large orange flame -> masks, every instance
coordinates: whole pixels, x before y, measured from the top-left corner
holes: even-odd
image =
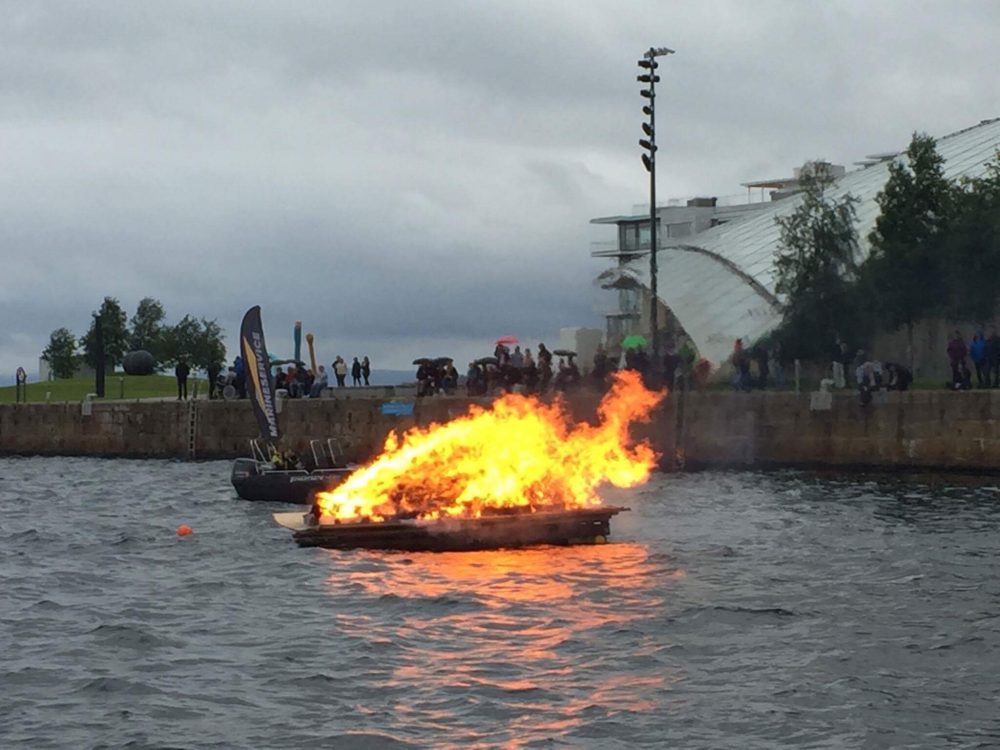
[[[561,403],[545,404],[534,397],[513,394],[497,399],[489,410],[472,406],[467,414],[449,422],[388,436],[383,453],[331,491],[317,494],[323,522],[368,519],[376,522],[400,515],[428,519],[448,517],[476,517],[505,509],[530,511],[563,509],[599,505],[597,489],[604,481],[623,488],[645,482],[658,457],[645,441],[632,445],[628,429],[633,421],[645,421],[665,394],[646,390],[636,372],[626,371],[617,374],[612,388],[598,406],[599,424],[573,423]]]

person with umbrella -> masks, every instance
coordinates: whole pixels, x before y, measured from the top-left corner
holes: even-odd
[[[547,362],[551,374],[552,357],[552,353],[545,347],[544,343],[539,343],[538,348],[538,354],[537,358],[540,369],[544,361]]]
[[[539,344],[538,364],[539,378],[538,382],[539,386],[539,393],[546,393],[553,376],[552,363],[552,355],[544,346],[544,344]]]
[[[446,395],[454,395],[457,389],[459,376],[452,360],[449,359],[442,369],[442,389]]]
[[[483,383],[483,373],[482,369],[477,361],[472,361],[469,365],[466,376],[466,388],[468,396],[474,396],[481,395],[480,388]]]
[[[430,359],[426,358],[418,358],[412,362],[418,366],[416,377],[418,385],[417,396],[425,396],[431,394],[432,372],[432,363]]]
[[[495,343],[494,356],[498,361],[501,368],[509,361],[511,356],[510,347],[518,343],[517,337],[509,335],[499,337]]]

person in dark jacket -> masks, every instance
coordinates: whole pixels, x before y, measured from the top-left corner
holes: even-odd
[[[957,388],[963,380],[963,369],[967,369],[965,362],[968,352],[967,348],[961,333],[959,330],[955,330],[952,337],[947,346],[947,352],[952,372],[952,384]]]
[[[218,363],[213,363],[206,368],[209,387],[209,393],[208,398],[211,399],[221,396],[221,390],[219,387],[218,379],[222,369],[222,365]]]
[[[977,387],[981,388],[989,386],[989,373],[986,360],[986,339],[981,331],[977,331],[969,345],[969,355],[973,363],[975,370],[977,382]]]
[[[884,364],[884,370],[886,374],[886,386],[887,390],[907,391],[912,383],[912,375],[909,369],[899,364],[890,362]]]
[[[175,375],[177,380],[178,394],[178,400],[187,399],[187,380],[190,370],[185,360],[182,357],[178,362],[175,368]]]
[[[1000,337],[995,326],[991,326],[989,330],[989,335],[986,340],[986,344],[985,348],[987,368],[987,377],[988,385],[994,388],[1000,386]]]
[[[237,356],[234,360],[234,386],[236,387],[239,399],[243,399],[247,397],[246,384],[246,369],[245,364],[241,356]]]
[[[356,387],[361,386],[362,367],[360,362],[357,357],[354,356],[351,369],[352,379],[352,385]]]

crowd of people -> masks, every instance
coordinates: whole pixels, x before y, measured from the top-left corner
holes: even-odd
[[[987,335],[981,328],[976,330],[968,345],[959,329],[953,331],[945,348],[951,376],[943,385],[948,390],[969,390],[973,388],[1000,388],[1000,335],[995,327],[991,326]],[[853,371],[857,386],[861,392],[863,403],[867,392],[881,390],[908,390],[913,381],[913,375],[909,368],[899,363],[881,362],[874,358],[868,358],[861,349],[852,356],[846,343],[837,338],[833,361],[834,384],[843,387],[845,373]]]
[[[960,330],[953,332],[946,349],[952,377],[944,386],[956,390],[967,390],[973,388],[972,375],[974,369],[977,388],[1000,388],[1000,337],[995,326],[990,326],[988,336],[981,328],[976,330],[971,340],[967,345]]]
[[[668,389],[672,389],[679,376],[686,373],[694,376],[696,385],[706,380],[711,366],[704,360],[696,363],[696,354],[692,345],[686,341],[679,350],[669,343],[662,362],[663,372],[655,373],[652,358],[643,347],[635,347],[609,352],[600,344],[594,354],[592,367],[582,373],[577,363],[577,352],[561,349],[549,350],[544,343],[538,344],[536,353],[529,347],[498,342],[492,356],[486,356],[470,362],[464,376],[460,377],[452,360],[447,358],[415,360],[418,396],[447,395],[456,393],[462,387],[469,396],[495,395],[512,392],[531,394],[572,391],[582,387],[603,391],[609,387],[612,374],[620,369],[637,370],[648,385],[653,385],[652,378],[662,376]]]
[[[570,390],[581,383],[581,373],[575,361],[576,353],[562,350],[551,351],[542,343],[538,344],[536,356],[530,348],[498,342],[493,354],[470,362],[463,379],[459,374],[452,359],[416,360],[418,396],[445,395],[455,394],[463,385],[468,396],[494,395],[505,392],[542,393],[552,390]]]
[[[279,366],[274,377],[274,389],[286,389],[289,398],[318,398],[322,393],[323,389],[331,387],[328,371],[325,365],[319,365],[316,372],[300,363],[288,365],[286,370]],[[347,377],[350,372],[352,387],[370,386],[371,364],[369,359],[366,355],[361,359],[355,356],[349,368],[344,358],[338,355],[334,360],[330,367],[335,379],[336,387],[340,388],[347,387]]]
[[[331,386],[326,365],[319,365],[316,371],[308,367],[302,362],[294,362],[284,366],[277,366],[273,375],[274,390],[283,389],[289,398],[318,398],[324,389]],[[228,386],[232,386],[238,398],[242,399],[247,397],[245,364],[241,356],[237,356],[224,373],[220,367],[208,368],[209,390],[209,398],[222,397],[224,389]],[[352,386],[369,386],[372,369],[369,356],[355,357],[349,367],[343,357],[337,356],[330,367],[337,387],[347,387],[347,378],[350,373]],[[178,380],[180,387],[180,374]]]
[[[784,369],[781,362],[779,345],[775,343],[770,347],[766,347],[759,343],[749,348],[745,347],[742,339],[736,339],[730,360],[733,370],[732,384],[735,390],[746,391],[754,389],[766,389],[771,385],[780,388],[784,385]]]

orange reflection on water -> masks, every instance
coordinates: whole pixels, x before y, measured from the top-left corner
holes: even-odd
[[[369,617],[337,619],[340,630],[371,643],[392,643],[391,676],[381,687],[399,697],[392,710],[403,724],[438,731],[441,727],[466,728],[463,746],[516,746],[567,732],[601,714],[655,711],[658,692],[671,677],[656,655],[663,647],[658,619],[666,609],[665,591],[685,575],[666,555],[651,556],[645,545],[617,544],[465,553],[330,553],[336,571],[327,580],[330,596],[366,599]],[[487,731],[476,717],[484,712],[506,717],[500,726]]]

